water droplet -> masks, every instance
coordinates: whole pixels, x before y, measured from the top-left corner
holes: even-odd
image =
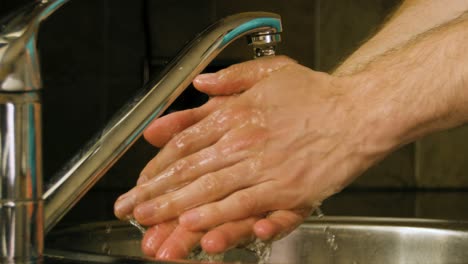
[[[255,241],[247,245],[246,248],[256,253],[257,258],[258,260],[257,264],[266,264],[268,261],[270,257],[272,248],[272,244],[271,243],[267,243],[258,239],[255,240]]]
[[[332,251],[334,251],[338,250],[338,244],[336,241],[336,235],[332,233],[328,225],[324,230],[326,241],[327,244]]]
[[[194,249],[193,249],[191,253],[189,254],[188,259],[202,262],[222,262],[224,259],[224,253],[214,254],[209,254],[204,251],[199,247],[198,247]]]
[[[105,231],[106,234],[110,234],[112,231],[112,226],[111,225],[107,225]]]
[[[110,247],[107,243],[103,243],[101,249],[102,253],[109,255],[110,255],[111,251]]]
[[[315,210],[315,212],[318,218],[320,218],[324,217],[324,214],[320,207],[317,207]]]
[[[134,219],[132,218],[133,219],[129,219],[129,223],[135,227],[144,235],[146,231],[146,228],[144,227]]]

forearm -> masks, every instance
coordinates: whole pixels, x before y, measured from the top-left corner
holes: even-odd
[[[382,28],[379,32],[357,50],[340,65],[334,72],[335,75],[345,75],[353,73],[363,67],[373,59],[389,50],[400,46],[416,36],[438,26],[454,19],[458,17],[468,9],[468,0],[453,0],[449,1],[443,0],[405,0],[391,18]]]
[[[359,72],[350,77],[358,87],[359,95],[369,99],[368,101],[378,102],[376,108],[369,111],[374,111],[375,119],[383,123],[381,132],[396,145],[404,144],[432,132],[457,126],[468,121],[468,13],[465,13],[457,19],[430,31],[409,42],[400,48],[391,51],[375,59]]]

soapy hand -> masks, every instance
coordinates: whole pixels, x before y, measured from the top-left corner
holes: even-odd
[[[230,222],[217,227],[207,232],[192,232],[180,226],[173,220],[156,225],[148,229],[142,242],[142,250],[148,256],[166,259],[185,258],[195,246],[200,245],[207,253],[219,253],[238,245],[249,242],[256,237],[265,240],[282,237],[290,232],[301,223],[313,210],[300,210],[294,211],[280,210],[272,213],[266,218],[252,217],[237,221]],[[145,132],[145,138],[152,144],[158,147],[163,147],[173,136],[204,118],[211,112],[220,107],[229,98],[219,96],[212,99],[202,107],[170,114],[153,122]],[[242,90],[245,83],[262,79],[265,73],[263,67],[257,71],[250,71],[241,78],[233,76],[226,76],[225,82],[235,77],[234,81],[230,83],[229,87],[221,87],[215,83],[201,84],[196,86],[209,94],[224,94],[235,93]],[[285,58],[281,58],[266,62],[272,71],[294,61]],[[136,185],[141,185],[150,180],[143,172]],[[152,175],[156,175],[158,168],[152,168]],[[125,214],[119,215],[116,209],[116,214],[123,218]],[[219,91],[220,87],[225,90]]]
[[[119,199],[116,204],[116,215],[123,218],[132,214],[143,225],[157,225],[178,217],[180,226],[191,232],[203,231],[229,222],[267,214],[276,210],[307,210],[317,206],[327,197],[339,191],[363,171],[395,147],[385,134],[378,130],[370,131],[366,128],[379,122],[381,116],[375,98],[364,97],[361,89],[344,84],[343,80],[305,68],[284,57],[278,57],[239,64],[214,74],[200,76],[193,82],[199,89],[217,95],[243,93],[235,97],[215,98],[198,110],[177,113],[166,119],[168,123],[173,122],[173,130],[168,130],[166,136],[152,137],[152,132],[160,129],[163,118],[152,125],[145,134],[146,138],[160,146],[157,140],[168,141],[164,148],[143,170],[137,186]],[[271,216],[254,224],[254,231],[258,237],[258,227],[269,220]],[[185,127],[189,127],[171,139],[171,135]],[[374,105],[377,112],[368,112]]]

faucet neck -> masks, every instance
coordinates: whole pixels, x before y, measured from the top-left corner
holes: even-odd
[[[0,32],[0,201],[0,261],[7,262],[14,260],[24,261],[38,259],[42,255],[44,231],[51,229],[71,207],[90,189],[139,137],[150,122],[161,115],[169,106],[189,85],[195,76],[201,72],[226,46],[240,37],[258,33],[251,41],[255,51],[260,51],[264,47],[269,51],[256,53],[258,56],[275,55],[271,48],[279,39],[277,33],[281,32],[281,24],[279,16],[271,13],[245,13],[232,16],[220,21],[205,31],[185,48],[166,69],[164,76],[150,83],[120,111],[102,131],[61,171],[53,179],[46,192],[42,194],[40,127],[40,103],[37,89],[41,87],[39,70],[35,43],[39,22],[68,0],[46,1],[42,0],[26,8]]]
[[[42,258],[43,250],[44,224],[42,190],[41,119],[41,108],[39,90],[42,85],[36,48],[37,34],[40,22],[69,0],[40,1],[36,0],[13,13],[0,21],[0,263],[27,263],[36,262]]]
[[[41,258],[43,248],[43,204],[42,197],[41,137],[40,133],[41,113],[38,92],[24,92],[22,93],[0,93],[0,262],[10,262],[14,260],[20,262],[25,262]]]

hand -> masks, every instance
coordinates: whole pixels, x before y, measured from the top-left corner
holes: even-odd
[[[219,253],[243,243],[250,242],[256,236],[263,240],[269,240],[287,235],[310,214],[313,210],[301,210],[299,211],[277,211],[270,214],[267,218],[253,217],[242,220],[224,224],[206,233],[202,232],[192,232],[178,225],[176,221],[170,221],[151,227],[145,235],[142,244],[143,252],[148,256],[166,259],[185,258],[195,246],[200,244],[207,253]],[[209,103],[199,108],[178,112],[156,120],[145,132],[146,139],[152,144],[158,147],[162,147],[175,135],[184,129],[198,122],[227,100],[228,98],[218,97],[212,99]],[[221,87],[214,85],[199,85],[207,92],[212,94],[222,92],[226,94],[241,90],[243,85],[242,81],[248,81],[249,77],[253,81],[260,78],[263,72],[251,72],[242,79],[237,78],[238,82],[230,82],[229,90],[215,91]],[[268,66],[278,68],[287,63],[292,63],[291,60],[283,58]],[[149,180],[143,172],[136,185],[140,185]],[[116,215],[123,218],[128,214],[118,214],[119,210],[116,209]],[[155,175],[156,168],[152,168],[152,175]]]
[[[384,133],[377,129],[370,131],[368,127],[379,122],[379,115],[367,110],[379,106],[368,96],[362,96],[363,89],[355,89],[344,84],[344,80],[310,70],[284,58],[277,58],[239,64],[213,75],[203,76],[195,80],[195,85],[209,87],[214,90],[244,93],[234,98],[228,98],[222,107],[208,110],[209,115],[171,139],[157,157],[151,161],[143,171],[142,178],[151,180],[130,190],[116,205],[116,213],[121,216],[133,213],[134,217],[144,225],[158,224],[178,216],[180,224],[189,230],[205,230],[224,223],[281,209],[315,208],[324,199],[340,190],[369,166],[379,160],[394,147]],[[268,65],[282,64],[277,61],[283,62],[281,67],[264,67]],[[232,89],[232,81],[237,79],[235,86],[242,89]]]
[[[262,219],[258,217],[252,217],[242,220],[234,221],[218,226],[207,232],[202,232],[190,231],[182,226],[178,225],[176,220],[171,221],[156,225],[148,229],[144,236],[142,243],[142,250],[146,256],[162,259],[179,259],[186,258],[193,249],[199,244],[207,253],[212,254],[220,253],[237,246],[251,242],[255,238],[255,233],[266,235],[263,240],[269,240],[273,238],[272,236],[280,237],[285,235],[299,225],[310,212],[306,212],[276,211],[266,219]]]

